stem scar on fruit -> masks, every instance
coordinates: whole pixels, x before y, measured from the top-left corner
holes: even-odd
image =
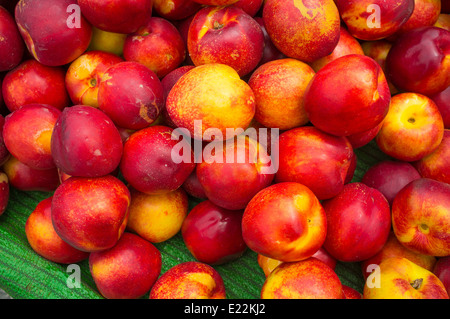
[[[419,279],[415,279],[412,283],[410,283],[413,288],[417,290],[420,289],[421,286],[423,282],[423,278],[417,278]]]
[[[92,87],[95,87],[97,84],[97,80],[94,78],[93,78],[89,81],[89,85]]]
[[[213,25],[213,28],[216,30],[220,29],[224,27],[224,24],[219,23],[221,22],[215,21]]]

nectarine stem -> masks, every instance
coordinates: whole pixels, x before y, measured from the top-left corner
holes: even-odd
[[[417,278],[419,279],[415,279],[412,283],[410,283],[413,288],[417,290],[418,289],[421,287],[423,280],[422,278]]]
[[[213,28],[217,30],[223,28],[224,25],[220,23],[217,21],[215,21],[213,25]]]
[[[89,83],[91,87],[95,87],[97,84],[97,80],[94,78],[92,78]]]
[[[420,226],[420,230],[424,233],[428,233],[429,231],[429,227],[425,224],[421,224]]]

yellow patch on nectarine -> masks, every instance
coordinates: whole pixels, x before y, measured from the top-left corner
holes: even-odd
[[[310,20],[314,19],[316,17],[319,12],[324,10],[324,7],[319,6],[314,8],[308,7],[306,7],[303,0],[293,0],[294,6],[295,7],[301,12],[302,16]]]
[[[106,31],[93,27],[92,30],[92,36],[90,44],[87,51],[91,51],[98,50],[103,51],[115,54],[119,56],[123,55],[123,49],[125,41],[127,34],[115,33]]]
[[[39,61],[37,57],[37,53],[36,52],[34,43],[32,38],[29,34],[27,30],[22,27],[21,24],[17,24],[18,28],[19,29],[30,52],[35,59]]]
[[[157,1],[159,5],[159,10],[160,10],[162,14],[167,14],[172,11],[175,7],[175,5],[173,1],[169,0],[163,1],[159,1],[155,0],[155,2]]]
[[[187,214],[187,198],[185,193],[181,188],[172,192],[161,194],[147,194],[132,190],[131,195],[131,202],[129,210],[129,217],[127,227],[145,239],[153,243],[165,241],[176,235],[181,228],[183,221]]]
[[[43,153],[51,153],[51,143],[52,129],[48,129],[50,130],[46,130],[39,132],[37,137],[36,138],[36,143],[37,145]]]
[[[199,41],[201,39],[202,39],[205,34],[211,29],[209,28],[214,28],[214,23],[213,18],[218,11],[222,10],[223,7],[219,6],[217,6],[211,10],[206,16],[205,18],[205,22],[202,27],[197,37]]]
[[[190,273],[186,272],[182,274],[183,279],[176,282],[176,286],[171,288],[172,289],[177,291],[176,295],[182,299],[188,298],[189,299],[207,299],[214,298],[213,294],[216,287],[216,283],[210,273],[192,272]]]
[[[2,172],[0,172],[0,183],[7,183],[9,182],[7,174],[6,174]]]
[[[379,277],[375,280],[368,276],[364,289],[363,299],[426,299],[443,298],[448,299],[448,296],[443,285],[439,280],[432,272],[425,269],[405,258],[393,257],[385,260],[380,263]]]

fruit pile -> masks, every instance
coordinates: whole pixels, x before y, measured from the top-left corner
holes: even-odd
[[[227,288],[217,266],[235,263],[248,253],[265,278],[258,288],[260,299],[315,298],[338,299],[449,298],[450,250],[450,0],[312,0],[24,0],[0,2],[1,139],[0,144],[0,227],[12,213],[8,208],[11,193],[41,192],[45,197],[27,215],[22,231],[34,254],[55,264],[72,265],[86,262],[98,293],[107,299],[227,298]],[[176,265],[164,269],[166,255],[158,248],[179,236],[193,260],[180,259]],[[357,288],[343,283],[335,268],[340,263],[356,264],[365,283]],[[359,151],[369,147],[378,150],[384,157],[368,167],[360,161]]]

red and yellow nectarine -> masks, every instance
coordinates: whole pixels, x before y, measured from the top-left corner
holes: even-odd
[[[245,209],[242,221],[242,231],[244,240],[249,248],[257,253],[280,261],[291,262],[306,259],[312,256],[324,243],[327,231],[325,211],[317,198],[312,191],[302,184],[293,182],[275,183],[260,191],[254,196]]]

